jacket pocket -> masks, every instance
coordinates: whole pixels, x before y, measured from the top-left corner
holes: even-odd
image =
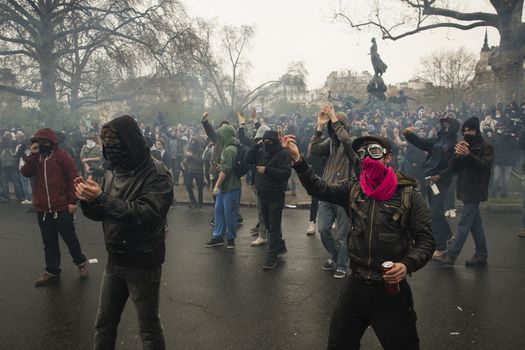
[[[401,233],[397,232],[378,232],[378,255],[382,261],[392,260],[391,261],[397,262],[402,259],[403,255],[404,247],[406,245],[405,240]]]

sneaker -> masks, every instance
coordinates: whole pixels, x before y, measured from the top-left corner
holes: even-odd
[[[195,209],[202,209],[203,207],[203,203],[199,203],[195,205]]]
[[[59,282],[60,278],[60,275],[55,275],[45,272],[42,276],[35,281],[35,285],[36,287],[50,285],[48,284]]]
[[[258,238],[251,242],[251,246],[261,246],[266,245],[267,241],[267,239],[263,239],[259,237]]]
[[[209,242],[204,245],[204,247],[208,247],[206,248],[220,246],[224,245],[224,241],[223,238],[212,238]]]
[[[518,234],[518,237],[523,238],[525,238],[525,228],[522,228]]]
[[[192,202],[193,203],[190,203],[188,207],[191,209],[197,208],[196,207],[196,203]]]
[[[81,279],[84,279],[88,277],[89,271],[87,263],[88,262],[84,262],[84,263],[78,266],[79,271],[79,275]]]
[[[284,247],[282,251],[281,249],[281,252],[277,254],[277,256],[275,257],[279,258],[284,256],[288,251],[286,247]]]
[[[444,250],[441,251],[435,250],[433,254],[432,259],[436,258],[434,257],[439,257],[445,254],[447,252]]]
[[[337,269],[334,274],[333,277],[337,279],[341,279],[346,277],[346,272],[342,270],[338,269]]]
[[[450,211],[450,218],[456,218],[457,215],[456,210],[457,209],[453,209],[451,210]]]
[[[277,266],[277,257],[269,254],[266,258],[263,267],[264,270],[271,270],[276,268]]]
[[[450,212],[452,211],[448,210],[446,211],[445,212],[444,216],[446,217],[450,217]]]
[[[331,259],[329,259],[323,264],[322,269],[325,271],[331,271],[336,269],[336,265],[334,261]]]
[[[25,205],[29,205],[33,203],[32,202],[26,199],[26,200],[21,201],[21,204]]]
[[[257,225],[250,230],[251,236],[257,236],[259,235],[259,231],[260,227]]]
[[[434,256],[433,259],[434,260],[446,265],[454,265],[455,261],[455,258],[452,257],[445,253],[443,254],[438,256]]]
[[[479,255],[475,254],[472,258],[465,261],[465,265],[468,266],[486,266],[487,264],[487,258]]]
[[[308,225],[307,231],[306,234],[310,236],[310,235],[314,235],[316,231],[316,223],[314,221],[310,221]]]
[[[214,227],[215,226],[215,222],[213,218],[210,222],[210,226]]]
[[[229,249],[234,249],[235,247],[235,242],[232,238],[232,240],[228,239],[230,240],[227,240],[227,244],[226,248]]]
[[[336,230],[337,227],[336,222],[334,222],[331,227],[332,230]]]

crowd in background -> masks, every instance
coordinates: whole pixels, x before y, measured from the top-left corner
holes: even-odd
[[[477,105],[464,103],[460,106],[448,105],[441,112],[422,107],[412,112],[402,105],[384,104],[380,106],[367,106],[361,109],[345,110],[349,123],[349,133],[353,138],[369,135],[383,136],[392,142],[394,157],[393,166],[423,182],[421,166],[427,156],[424,152],[408,144],[400,131],[408,127],[415,127],[418,136],[424,138],[435,138],[439,130],[441,118],[456,118],[460,123],[473,116],[478,117],[483,137],[494,146],[495,158],[490,190],[491,197],[500,196],[504,198],[509,195],[509,181],[521,158],[519,142],[525,117],[525,103],[512,102],[506,105],[501,103],[493,106]],[[210,173],[212,145],[201,125],[170,125],[160,113],[155,119],[155,125],[147,126],[138,121],[153,156],[162,161],[173,174],[175,185],[185,185],[188,190],[188,198],[192,207],[202,207],[203,191],[211,185]],[[0,200],[5,201],[12,199],[9,192],[14,192],[15,199],[24,204],[31,204],[31,185],[29,180],[20,176],[19,170],[29,152],[31,130],[0,127],[2,138],[0,144],[0,169],[2,188]],[[93,177],[100,181],[107,164],[104,159],[96,125],[82,133],[80,129],[56,131],[61,145],[74,159],[81,174]],[[284,134],[295,134],[300,151],[309,156],[308,146],[316,128],[316,118],[298,115],[282,116],[261,119],[254,112],[246,117],[239,113],[239,121],[231,121],[243,135],[237,135],[242,142],[247,138],[252,138],[259,126],[263,124]],[[288,189],[295,193],[295,176],[292,175]],[[320,163],[317,167],[323,169],[322,160],[314,159],[313,163]],[[453,193],[448,207],[453,210]],[[197,190],[197,196],[192,192],[195,186]],[[217,116],[212,116],[214,120],[218,120]]]

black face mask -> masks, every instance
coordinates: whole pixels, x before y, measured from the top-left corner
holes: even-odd
[[[273,155],[276,153],[280,150],[280,146],[281,145],[277,144],[264,143],[263,148],[264,152],[271,154],[269,155]]]
[[[39,152],[46,155],[52,154],[51,153],[53,149],[52,145],[48,145],[40,144],[39,147]]]
[[[468,143],[471,144],[469,143],[475,142],[478,138],[480,136],[476,135],[465,134],[464,136],[464,140]]]
[[[130,159],[128,151],[122,142],[117,144],[108,145],[104,147],[104,156],[110,163],[111,167],[115,169],[126,170],[131,170],[132,166],[130,163]]]

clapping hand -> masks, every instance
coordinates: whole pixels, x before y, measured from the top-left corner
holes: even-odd
[[[94,178],[90,175],[86,181],[82,177],[78,177],[74,179],[75,194],[80,200],[85,202],[90,203],[94,201],[102,194],[102,190],[99,184],[92,179]]]

